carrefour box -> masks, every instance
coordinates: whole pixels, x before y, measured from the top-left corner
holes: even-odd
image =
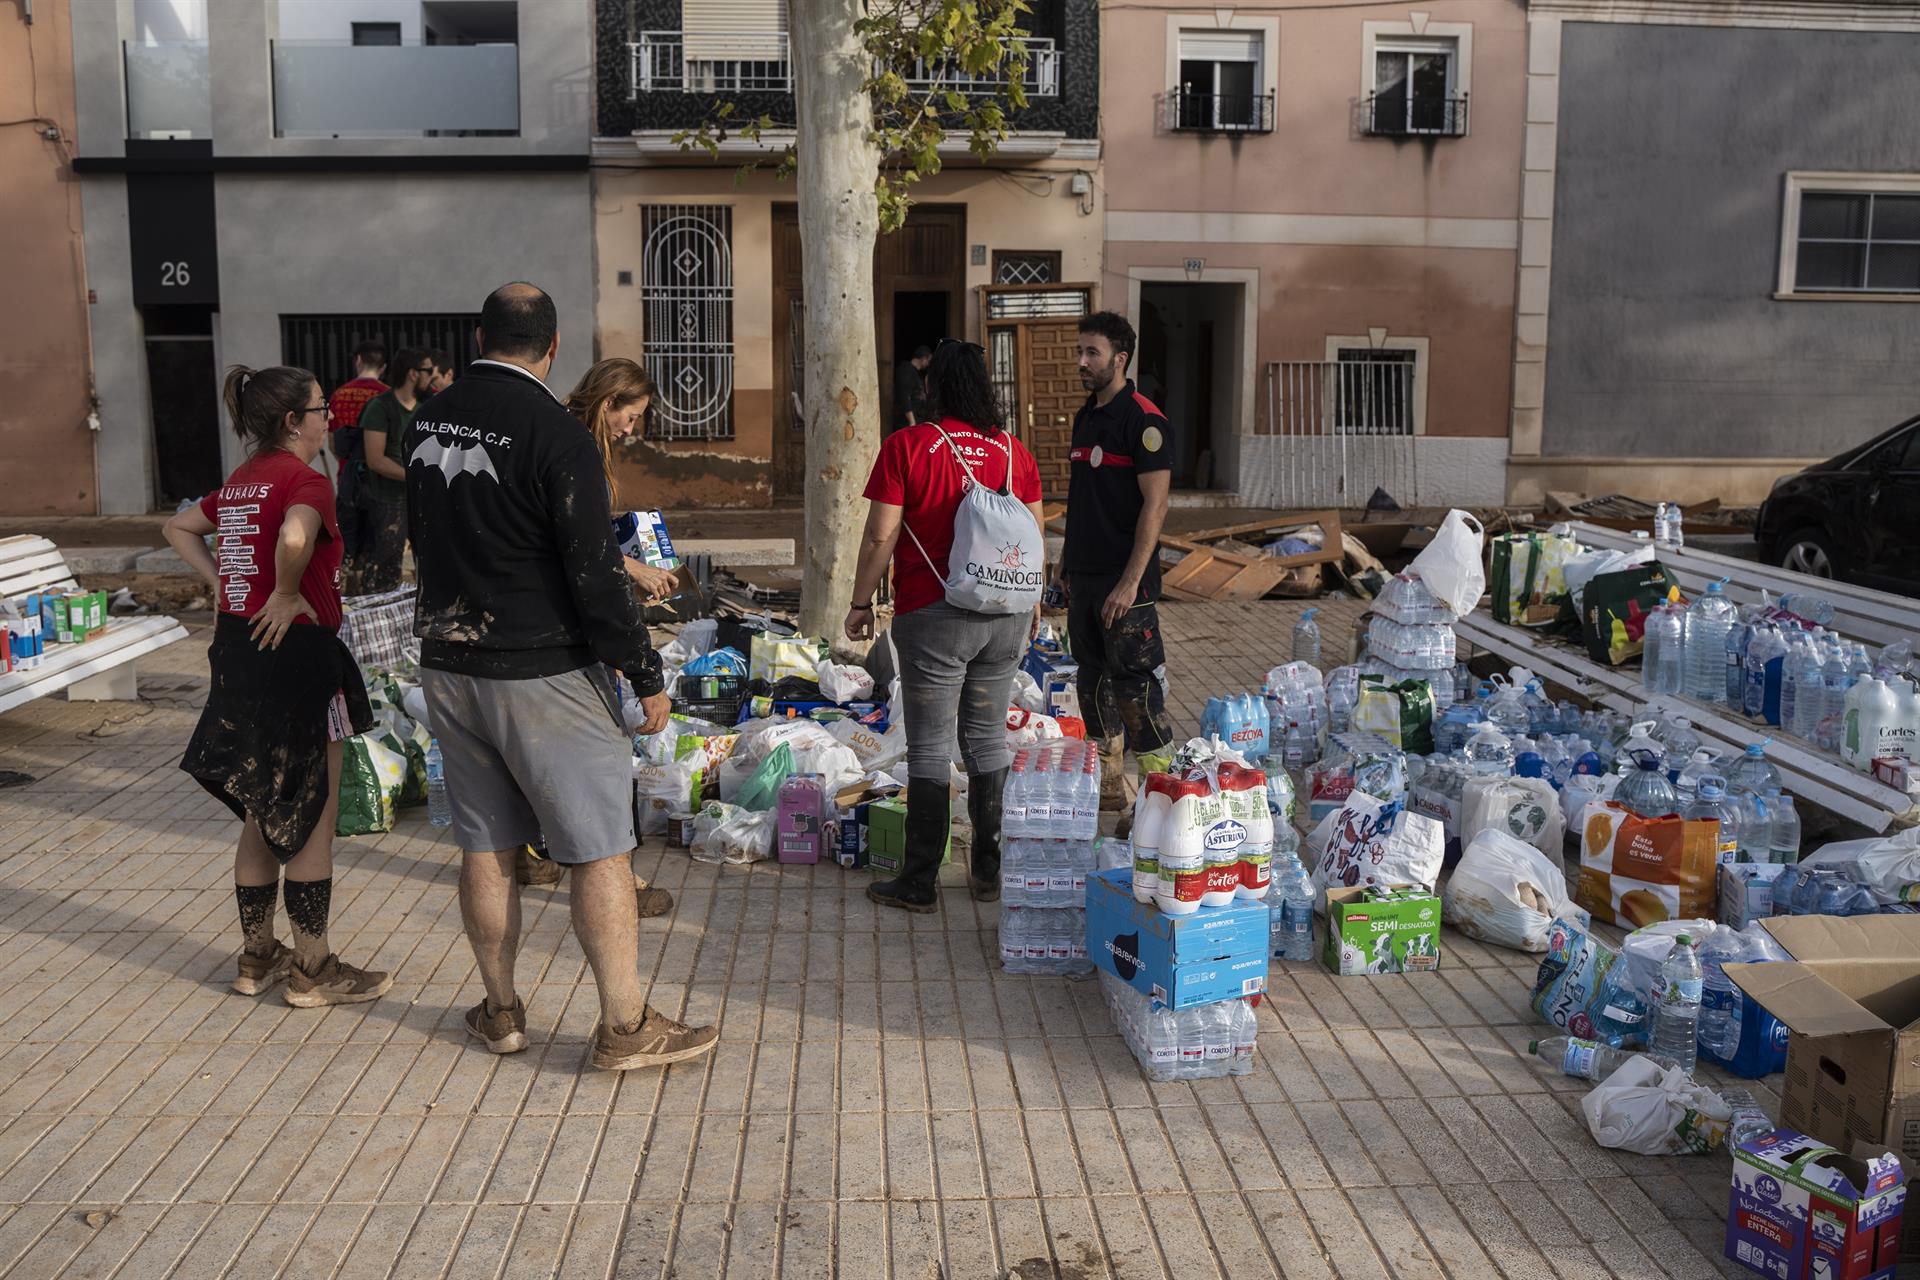
[[[1789,868],[1789,864],[1755,863],[1725,863],[1719,867],[1719,893],[1718,922],[1736,929],[1742,929],[1753,920],[1769,918],[1773,913],[1773,894],[1775,883]]]
[[[1382,889],[1363,886],[1328,889],[1326,909],[1327,935],[1323,955],[1326,966],[1340,976],[1438,970],[1440,962],[1441,899],[1421,886],[1397,885]]]
[[[1783,1127],[1735,1148],[1725,1236],[1725,1256],[1739,1264],[1778,1280],[1891,1280],[1897,1272],[1906,1185],[1899,1159],[1890,1152],[1857,1159],[1795,1131]]]
[[[1088,876],[1086,894],[1086,933],[1088,953],[1098,966],[1166,1006],[1176,1009],[1259,993],[1266,989],[1270,909],[1264,901],[1239,901],[1224,907],[1205,907],[1185,916],[1168,916],[1151,903],[1139,903],[1132,897],[1131,868],[1121,867]]]
[[[874,802],[867,806],[867,865],[875,874],[895,875],[904,867],[907,803],[903,794]],[[949,860],[951,849],[951,826],[943,848],[941,861],[943,865]]]

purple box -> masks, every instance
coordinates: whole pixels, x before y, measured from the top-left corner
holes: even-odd
[[[777,859],[783,863],[817,863],[821,858],[825,843],[827,820],[827,798],[822,775],[809,773],[790,775],[780,788],[777,804]]]
[[[1726,1222],[1725,1256],[1773,1280],[1893,1280],[1898,1264],[1906,1183],[1898,1158],[1890,1153],[1863,1159],[1849,1157],[1819,1141],[1783,1127],[1735,1148],[1731,1192]]]

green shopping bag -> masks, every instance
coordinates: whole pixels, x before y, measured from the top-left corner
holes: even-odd
[[[1426,755],[1433,752],[1433,700],[1430,685],[1425,680],[1407,680],[1391,685],[1378,675],[1362,675],[1359,681],[1359,698],[1352,715],[1351,725],[1357,731],[1378,733],[1406,753]]]
[[[1665,567],[1655,561],[1624,570],[1596,575],[1586,586],[1582,600],[1581,634],[1591,660],[1617,666],[1639,657],[1644,649],[1644,627],[1653,608],[1677,595],[1677,588]]]
[[[350,836],[382,833],[392,830],[395,810],[407,781],[407,757],[370,733],[347,739],[343,744],[343,757],[335,835]]]
[[[738,807],[754,811],[766,811],[775,807],[782,784],[795,770],[792,752],[787,744],[782,743],[772,750],[743,785],[736,799]]]

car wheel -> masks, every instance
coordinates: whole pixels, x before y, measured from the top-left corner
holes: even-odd
[[[1796,531],[1779,541],[1778,563],[1783,568],[1818,578],[1831,579],[1836,578],[1836,558],[1831,550],[1827,534],[1816,528],[1808,527]]]

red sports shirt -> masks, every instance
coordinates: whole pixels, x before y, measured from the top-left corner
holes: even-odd
[[[390,388],[377,378],[358,377],[336,387],[329,400],[330,415],[329,430],[357,427],[362,410],[368,402]]]
[[[215,526],[215,555],[220,583],[218,611],[251,618],[261,609],[276,586],[275,553],[286,511],[294,505],[309,505],[321,515],[322,534],[300,582],[300,592],[318,614],[317,624],[337,631],[343,621],[339,576],[343,555],[332,489],[326,477],[285,450],[273,449],[244,462],[221,487],[203,498],[199,508]],[[316,621],[303,615],[297,622],[304,624]]]
[[[982,432],[957,419],[946,418],[938,428],[923,423],[894,432],[885,439],[863,494],[869,499],[902,507],[904,523],[918,539],[919,545],[903,531],[893,553],[894,609],[900,615],[943,600],[947,560],[952,548],[954,517],[967,483],[966,473],[939,432],[944,429],[979,482],[997,490],[1006,485],[1010,448],[1013,497],[1031,504],[1042,499],[1036,463],[1024,445],[1007,434]]]

